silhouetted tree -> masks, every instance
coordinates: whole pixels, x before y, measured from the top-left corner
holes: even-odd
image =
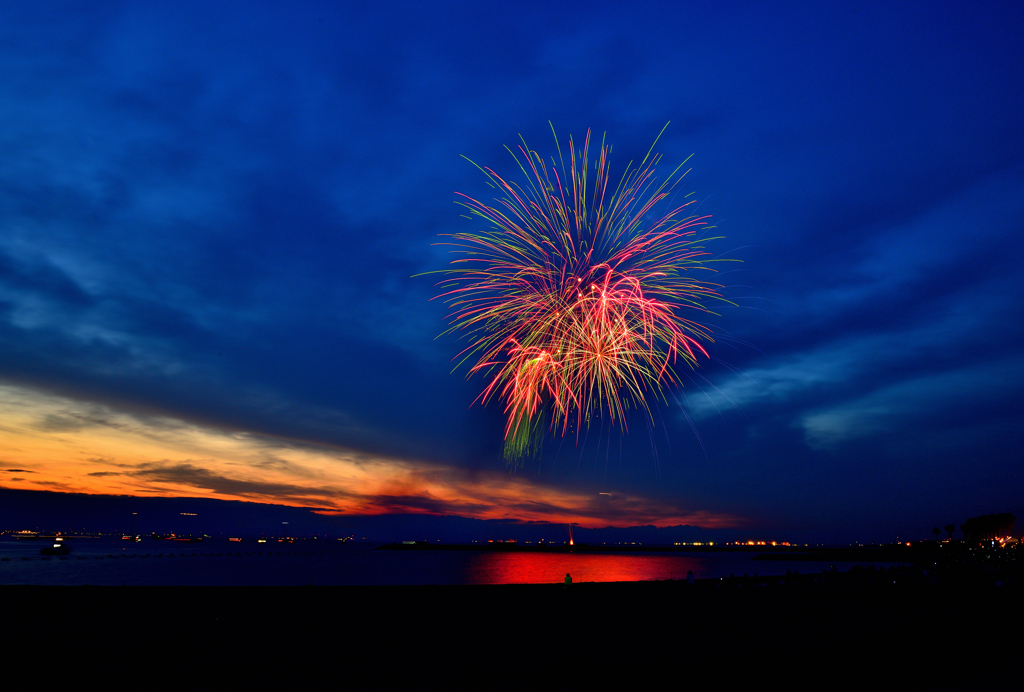
[[[935,535],[935,539],[937,543],[939,539],[940,530],[938,527],[933,527],[932,532]]]
[[[954,524],[949,524],[943,528],[947,531],[949,540],[952,541],[952,535],[956,528]]]
[[[965,542],[973,543],[988,539],[1009,535],[1013,529],[1016,517],[1011,513],[1001,513],[969,518],[960,528],[964,532]]]

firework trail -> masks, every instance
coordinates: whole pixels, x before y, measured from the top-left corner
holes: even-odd
[[[478,401],[502,400],[507,418],[504,456],[513,467],[538,452],[546,429],[565,435],[603,414],[625,426],[629,408],[648,408],[647,398],[680,381],[673,368],[680,360],[692,368],[706,351],[700,343],[712,341],[710,329],[684,314],[709,313],[707,302],[721,299],[716,286],[694,276],[709,260],[698,234],[710,229],[707,216],[685,215],[693,200],[678,206],[658,204],[673,194],[685,161],[661,182],[653,175],[660,156],[650,151],[638,167],[628,166],[614,189],[610,182],[609,147],[602,141],[596,160],[591,163],[589,130],[581,151],[568,139],[568,168],[556,136],[557,157],[548,164],[523,141],[517,153],[510,150],[527,183],[509,183],[491,169],[480,167],[500,196],[492,206],[457,192],[470,217],[485,221],[486,230],[451,235],[451,244],[459,255],[443,273],[439,297],[450,304],[450,330],[467,334],[471,343],[457,358],[460,364],[470,362],[469,376],[480,373],[489,379]]]

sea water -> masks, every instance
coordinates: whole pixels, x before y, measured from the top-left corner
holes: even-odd
[[[742,576],[784,574],[787,569],[807,573],[831,569],[831,563],[794,560],[754,561],[752,552],[530,552],[475,550],[376,550],[379,544],[306,539],[291,543],[240,541],[210,537],[199,543],[146,539],[139,542],[109,538],[71,537],[66,541],[71,551],[65,555],[42,555],[40,549],[53,544],[49,540],[24,541],[7,536],[0,537],[0,584],[51,585],[228,586],[480,584],[559,583],[570,573],[574,582],[652,581],[685,578],[689,570],[697,579]],[[839,564],[840,571],[851,566]]]

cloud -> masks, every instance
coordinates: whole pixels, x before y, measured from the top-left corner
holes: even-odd
[[[722,382],[701,386],[702,393],[689,393],[685,398],[686,409],[692,418],[699,420],[733,409],[742,410],[758,405],[771,405],[789,402],[806,397],[809,392],[831,389],[857,377],[872,365],[870,361],[885,353],[885,338],[870,337],[824,348],[818,351],[794,354],[774,364],[753,368],[732,374]]]
[[[330,497],[336,502],[348,494],[342,489],[317,485],[313,487],[280,482],[268,482],[227,476],[204,467],[203,461],[184,460],[176,461],[163,460],[159,462],[144,462],[123,474],[150,483],[155,483],[164,486],[184,486],[229,497],[278,502],[283,504],[296,503],[304,505],[320,497]],[[217,461],[207,460],[205,464],[216,466]]]
[[[814,448],[833,448],[850,440],[898,431],[904,436],[929,435],[947,428],[973,425],[978,418],[992,415],[999,402],[1011,402],[1019,392],[1024,379],[1024,364],[1013,360],[964,367],[908,380],[876,389],[869,394],[805,415],[800,422],[805,431],[808,444]]]
[[[516,521],[543,521],[596,526],[645,524],[726,527],[743,523],[739,516],[682,507],[671,498],[621,494],[610,496],[549,486],[522,475],[475,471],[419,460],[383,456],[235,430],[216,429],[152,415],[129,414],[101,404],[79,402],[18,387],[0,386],[0,416],[7,422],[10,433],[0,440],[0,453],[36,473],[30,483],[41,488],[100,494],[130,494],[233,499],[308,507],[322,512],[350,514],[411,513],[441,514]],[[41,427],[30,423],[47,419],[74,420],[76,425]]]
[[[1018,303],[1013,297],[1021,287],[1006,282],[986,287],[984,298],[973,292],[962,293],[951,299],[939,310],[932,310],[924,317],[906,320],[887,329],[854,331],[810,349],[797,347],[789,353],[760,358],[757,364],[700,387],[702,393],[685,393],[685,405],[690,417],[699,420],[732,409],[748,412],[763,406],[781,410],[820,407],[830,402],[859,396],[897,384],[960,369],[967,363],[1000,369],[1021,335],[1021,324],[1011,317]]]

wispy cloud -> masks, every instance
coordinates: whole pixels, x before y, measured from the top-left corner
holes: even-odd
[[[407,513],[449,514],[486,519],[572,523],[588,526],[651,524],[660,526],[686,524],[717,528],[742,524],[741,517],[683,506],[663,497],[618,494],[611,496],[547,486],[525,476],[498,472],[473,472],[454,466],[366,454],[344,449],[236,431],[209,428],[165,418],[131,415],[100,404],[79,402],[16,387],[0,386],[0,411],[11,431],[0,443],[0,452],[36,476],[27,482],[40,488],[90,493],[212,497],[308,507],[324,512],[354,514]]]
[[[899,430],[904,437],[932,435],[959,420],[964,425],[972,423],[981,407],[982,416],[992,416],[985,408],[993,406],[994,402],[1009,401],[1017,395],[1024,380],[1024,364],[1014,360],[964,367],[920,377],[881,387],[864,396],[840,402],[804,416],[800,422],[805,431],[808,444],[816,448],[830,448],[851,440]]]

